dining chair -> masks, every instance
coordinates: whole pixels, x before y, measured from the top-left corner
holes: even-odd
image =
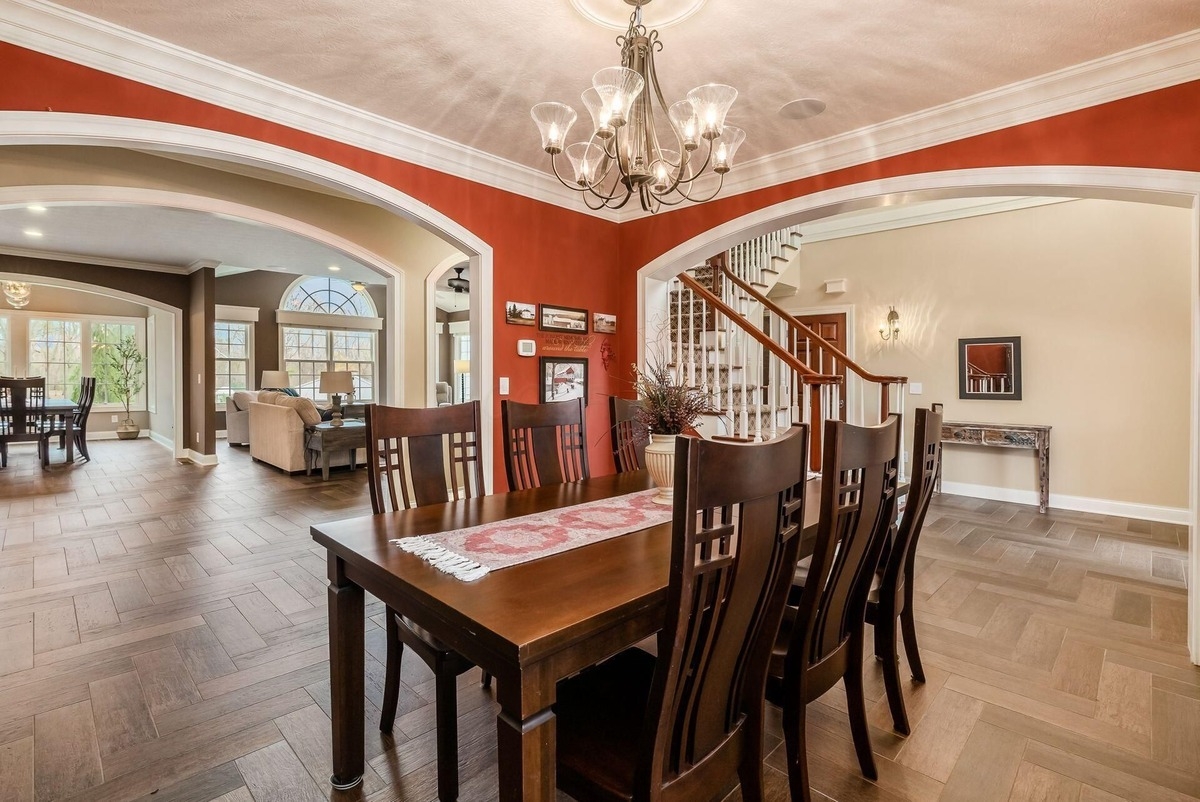
[[[638,421],[638,412],[642,406],[640,401],[610,396],[610,435],[617,473],[623,473],[642,469],[645,464],[645,449],[649,439],[647,428]]]
[[[754,444],[716,442],[682,435],[676,443],[671,555],[663,628],[659,633],[657,658],[635,646],[559,684],[556,706],[558,787],[580,802],[596,800],[698,800],[722,798],[740,780],[744,800],[762,800],[766,669],[799,550],[803,525],[808,428],[797,424],[775,440]]]
[[[73,445],[86,460],[90,462],[90,456],[87,450],[86,441],[86,431],[88,419],[95,395],[96,381],[95,377],[82,377],[80,381],[80,392],[72,417],[72,424],[71,428]],[[57,436],[59,440],[59,449],[64,448],[67,429],[61,415],[49,415],[50,437]]]
[[[918,651],[913,610],[914,569],[917,544],[928,509],[941,459],[941,436],[942,415],[937,411],[918,409],[915,414],[915,431],[913,444],[914,466],[903,516],[883,558],[867,602],[865,620],[874,626],[874,653],[882,662],[886,693],[895,729],[899,734],[910,735],[910,727],[901,690],[897,644],[897,620],[903,637],[907,659],[914,679],[923,683],[925,678]]]
[[[364,409],[368,458],[369,491],[374,514],[486,495],[482,466],[479,401],[462,404],[410,409],[371,404]],[[415,623],[388,606],[385,614],[387,650],[384,695],[381,712],[380,731],[392,731],[398,703],[401,662],[405,646],[418,655],[435,674],[436,745],[439,799],[448,802],[458,797],[457,698],[456,678],[475,665]],[[490,675],[484,674],[484,687],[490,686]]]
[[[528,404],[507,400],[502,401],[503,444],[506,475],[510,490],[519,490],[581,480],[589,477],[584,399],[570,400],[537,404]]]
[[[49,442],[49,428],[45,411],[45,377],[13,378],[0,379],[0,467],[7,467],[8,457],[8,444],[16,442],[33,442],[37,444],[37,452],[43,467],[48,466]]]
[[[856,427],[834,419],[825,421],[819,522],[813,553],[806,571],[799,569],[794,580],[803,588],[793,588],[770,660],[767,699],[782,708],[786,759],[792,800],[810,801],[805,736],[806,706],[843,679],[852,735],[861,770],[869,780],[877,777],[869,736],[863,687],[864,611],[879,556],[895,514],[901,420],[895,415],[876,427]]]

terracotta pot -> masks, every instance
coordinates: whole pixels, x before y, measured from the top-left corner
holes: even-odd
[[[658,494],[651,499],[656,503],[667,505],[673,504],[673,488],[676,435],[650,434],[650,441],[645,450],[646,469],[658,488]]]

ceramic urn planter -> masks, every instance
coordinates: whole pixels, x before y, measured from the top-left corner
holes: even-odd
[[[646,469],[658,488],[658,493],[651,500],[657,503],[667,505],[673,504],[673,488],[676,434],[650,434],[650,441],[645,450]]]

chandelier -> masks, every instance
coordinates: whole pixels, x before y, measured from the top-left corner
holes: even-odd
[[[589,139],[565,145],[568,133],[578,114],[568,105],[555,102],[538,103],[530,112],[539,129],[543,149],[550,155],[552,172],[566,186],[581,192],[589,209],[622,208],[635,193],[643,210],[652,212],[687,201],[701,203],[712,199],[720,192],[725,174],[732,168],[734,154],[746,136],[744,130],[724,123],[726,115],[737,96],[737,89],[723,84],[705,84],[689,91],[686,98],[668,106],[664,100],[654,67],[654,53],[663,47],[656,30],[648,30],[642,23],[642,8],[651,0],[624,0],[635,7],[626,32],[616,40],[621,49],[621,66],[600,69],[581,98],[593,121]],[[564,152],[573,170],[569,180],[564,179],[555,160]],[[705,197],[701,179],[716,174],[716,185]]]
[[[30,283],[25,282],[7,281],[3,283],[3,291],[6,299],[11,306],[19,309],[25,307],[29,303],[31,291]]]

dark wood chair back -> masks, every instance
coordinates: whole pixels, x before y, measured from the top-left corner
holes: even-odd
[[[935,480],[941,461],[941,439],[942,415],[940,411],[917,409],[915,415],[915,429],[913,445],[914,467],[904,511],[895,536],[889,546],[888,556],[881,568],[880,597],[890,592],[895,593],[906,581],[911,583],[913,579],[917,543],[934,489]]]
[[[75,429],[78,429],[85,425],[93,404],[96,388],[96,377],[81,377],[80,396],[77,403],[78,404],[74,420]]]
[[[502,402],[503,443],[506,474],[510,490],[519,490],[581,480],[589,478],[584,399],[579,399],[539,404],[528,404],[506,400]]]
[[[676,447],[673,545],[664,630],[659,635],[659,658],[647,708],[639,783],[644,787],[633,798],[662,798],[657,789],[674,784],[674,799],[698,798],[728,783],[748,738],[761,737],[761,719],[766,671],[800,546],[803,525],[808,429],[798,424],[776,440],[757,444],[725,443],[679,436]]]
[[[643,468],[645,464],[645,449],[649,439],[648,430],[638,420],[638,412],[642,406],[640,401],[610,396],[610,434],[617,473],[631,472]]]
[[[892,415],[883,425],[862,428],[835,420],[826,421],[822,477],[820,523],[808,575],[797,608],[784,673],[786,683],[791,663],[799,661],[816,667],[844,646],[853,634],[861,634],[866,602],[880,555],[895,514],[901,427],[899,416]]]
[[[373,511],[377,513],[486,495],[482,466],[479,401],[464,404],[427,408],[400,408],[374,404],[364,406],[370,493]]]
[[[0,438],[7,442],[35,442],[44,438],[46,430],[45,393],[45,377],[0,379]]]

